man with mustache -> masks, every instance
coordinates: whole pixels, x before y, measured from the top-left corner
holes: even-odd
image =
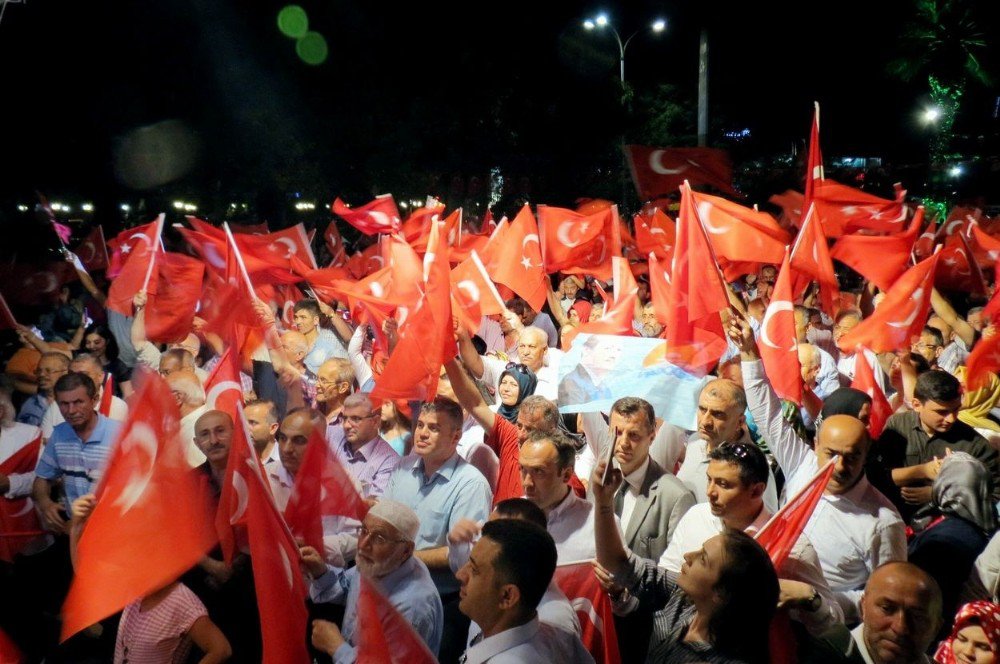
[[[312,643],[315,648],[328,654],[337,662],[354,661],[358,634],[357,607],[362,577],[372,582],[425,642],[433,654],[438,654],[443,628],[443,612],[441,600],[427,566],[413,554],[420,525],[417,515],[404,503],[382,498],[369,511],[362,524],[355,567],[346,570],[326,564],[319,552],[308,546],[301,548],[302,567],[313,579],[310,589],[311,600],[318,603],[334,602],[346,604],[345,617],[342,626],[323,620],[313,620]]]

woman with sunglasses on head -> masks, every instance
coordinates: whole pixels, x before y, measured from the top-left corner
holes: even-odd
[[[537,378],[533,371],[523,364],[510,362],[501,374],[498,389],[499,402],[496,413],[515,425],[521,402],[528,396],[534,394],[537,383]]]
[[[1000,650],[1000,605],[986,601],[976,601],[964,605],[958,612],[950,636],[940,644],[933,660],[939,664],[993,664],[998,661]]]

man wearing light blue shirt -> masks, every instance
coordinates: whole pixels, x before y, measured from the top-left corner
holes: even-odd
[[[457,609],[459,584],[448,563],[447,534],[461,518],[481,522],[487,518],[492,502],[492,493],[485,477],[457,454],[457,445],[462,433],[463,413],[458,403],[444,397],[438,397],[421,407],[413,439],[413,453],[403,459],[390,478],[384,497],[412,506],[420,520],[420,529],[417,535],[415,556],[427,565],[443,602],[446,619],[440,661],[455,661],[463,650],[469,623]]]
[[[333,602],[346,604],[342,629],[327,621],[314,620],[312,642],[316,648],[332,656],[335,664],[346,664],[356,661],[358,629],[357,616],[362,577],[373,584],[426,644],[432,653],[436,655],[440,645],[443,623],[442,605],[426,566],[414,556],[414,540],[420,527],[417,515],[406,505],[392,500],[381,500],[370,509],[363,522],[359,540],[356,567],[347,570],[327,565],[319,552],[310,547],[301,547],[303,564],[313,579],[310,589],[311,600],[318,603]]]
[[[320,327],[321,310],[316,300],[305,299],[299,301],[294,305],[293,322],[296,329],[304,335],[309,345],[309,349],[303,360],[307,368],[314,374],[318,374],[320,366],[327,360],[335,357],[347,359],[347,348],[334,332]]]

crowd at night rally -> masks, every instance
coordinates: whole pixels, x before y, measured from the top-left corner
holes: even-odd
[[[37,152],[0,194],[0,360],[0,664],[366,663],[370,664],[723,663],[1000,663],[1000,203],[1000,105],[987,29],[976,31],[958,1],[914,0],[906,39],[928,38],[916,26],[929,16],[964,28],[922,55],[926,138],[920,167],[903,167],[856,149],[835,116],[832,138],[820,103],[797,106],[793,154],[754,161],[740,145],[752,129],[699,129],[684,138],[653,123],[606,133],[595,171],[567,196],[564,180],[534,171],[573,161],[568,154],[502,167],[480,155],[451,171],[400,149],[397,174],[384,150],[356,169],[342,163],[327,192],[295,192],[295,182],[228,189],[224,177],[192,187],[207,157],[194,120],[167,119],[121,135],[107,151],[114,182],[104,194],[71,195],[45,179],[23,186],[47,157]],[[339,48],[319,10],[290,5],[267,14],[273,40],[305,71],[322,72]],[[602,13],[573,28],[581,40],[613,31],[617,44],[611,100],[628,122],[643,117],[649,66],[626,79],[625,47],[672,29],[661,19],[623,39]],[[38,2],[0,2],[0,38],[40,15]],[[938,72],[958,52],[965,75],[948,79]],[[211,13],[217,35],[232,17],[217,6]],[[214,67],[236,54],[220,37]],[[992,119],[982,120],[985,97],[995,98]],[[275,140],[264,112],[260,141]]]

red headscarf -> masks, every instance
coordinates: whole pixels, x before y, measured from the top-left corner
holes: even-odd
[[[950,636],[939,645],[934,657],[934,661],[940,664],[958,664],[952,648],[958,632],[973,623],[978,624],[983,630],[995,655],[1000,647],[1000,605],[986,601],[974,601],[963,606],[956,616],[954,626]]]
[[[576,300],[570,308],[570,312],[574,310],[577,312],[579,321],[580,324],[588,322],[593,304],[583,299],[579,300]]]

